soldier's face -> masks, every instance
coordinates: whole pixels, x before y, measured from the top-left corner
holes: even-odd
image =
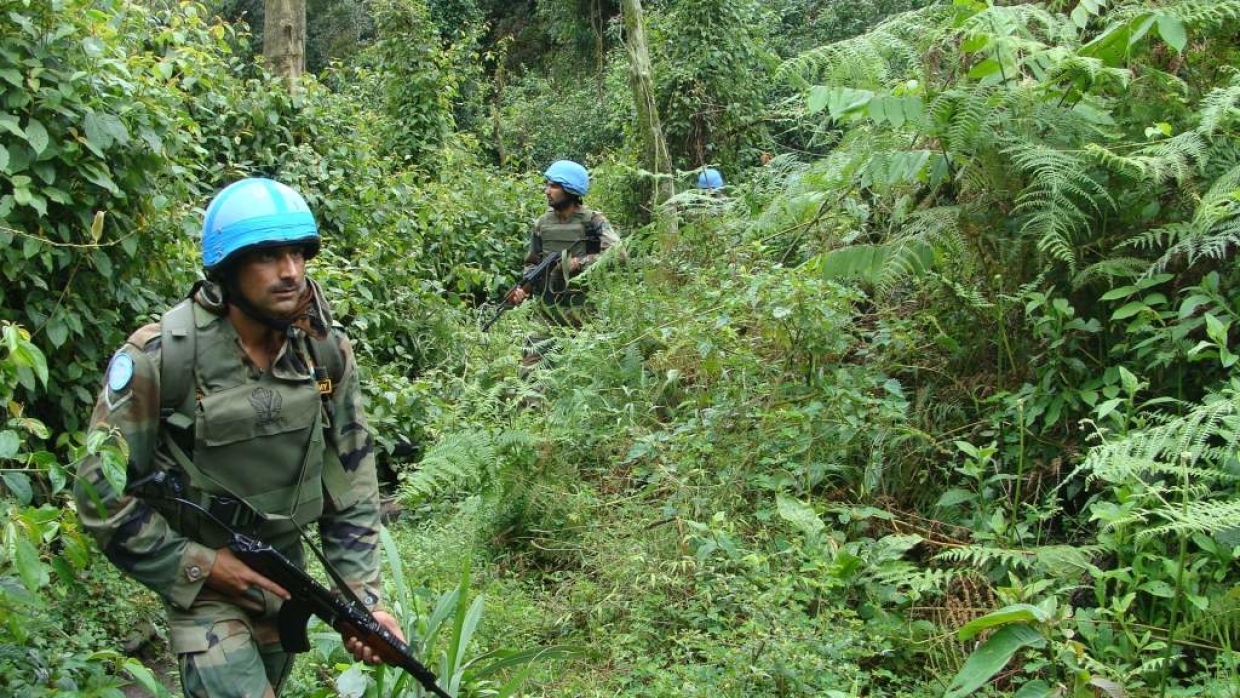
[[[296,309],[306,288],[304,248],[298,244],[257,250],[244,256],[237,267],[237,287],[244,297],[259,311],[273,318],[287,317]]]
[[[563,186],[555,182],[548,181],[545,186],[544,191],[549,206],[558,210],[569,201],[569,195],[564,191]]]

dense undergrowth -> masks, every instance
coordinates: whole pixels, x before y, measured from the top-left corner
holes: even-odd
[[[373,5],[376,40],[287,96],[253,59],[246,34],[194,3],[64,0],[44,5],[0,0],[7,21],[0,36],[0,397],[8,412],[0,433],[0,693],[115,695],[123,683],[168,684],[155,600],[121,578],[81,535],[65,493],[75,457],[91,449],[122,466],[124,448],[81,433],[107,352],[179,294],[193,274],[195,213],[217,187],[246,172],[275,175],[307,193],[328,241],[314,268],[358,347],[384,466],[405,509],[386,545],[388,591],[414,647],[459,695],[850,696],[1240,695],[1240,465],[1236,457],[1240,387],[1234,376],[1240,181],[1237,3],[948,3],[878,19],[908,3],[878,3],[856,37],[806,3],[652,3],[653,55],[671,65],[659,84],[682,181],[705,163],[726,164],[729,185],[719,197],[683,192],[659,212],[644,211],[617,34],[536,2],[548,26],[517,25],[497,7],[390,0]],[[489,334],[477,331],[478,305],[508,283],[536,211],[540,160],[570,155],[593,166],[591,201],[622,227],[627,256],[589,272],[594,318],[525,379],[517,371],[523,337],[544,330],[531,307],[509,312]],[[328,631],[300,664],[287,695],[418,695],[392,672],[350,667]],[[432,26],[461,14],[512,28],[513,54],[480,52],[486,33]],[[680,222],[674,241],[639,224],[652,216]],[[714,7],[708,36],[679,18]],[[572,59],[583,30],[593,53]],[[552,48],[532,59],[541,30]],[[827,3],[851,23],[857,9]],[[715,60],[713,50],[753,60]]]

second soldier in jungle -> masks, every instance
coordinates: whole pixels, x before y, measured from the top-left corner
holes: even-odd
[[[586,290],[573,280],[600,259],[600,255],[611,247],[619,245],[620,240],[605,217],[585,205],[583,199],[589,190],[590,182],[588,171],[581,164],[567,160],[559,160],[551,164],[544,173],[545,183],[543,192],[548,204],[548,210],[535,221],[530,233],[525,261],[527,268],[536,264],[547,255],[560,255],[563,261],[536,289],[515,288],[507,300],[514,305],[519,305],[532,295],[542,301],[542,314],[552,325],[580,327],[587,298]],[[551,339],[537,336],[527,341],[521,362],[527,370],[538,362],[550,350]]]
[[[306,263],[319,251],[321,240],[315,220],[304,199],[291,188],[269,179],[249,178],[230,185],[215,196],[205,212],[201,253],[207,279],[196,284],[187,299],[164,314],[159,323],[137,330],[112,358],[91,420],[90,431],[124,437],[129,457],[123,480],[98,454],[83,459],[74,491],[81,521],[116,567],[160,595],[166,609],[169,645],[177,657],[185,697],[195,698],[274,697],[291,671],[293,656],[282,649],[275,615],[289,592],[240,561],[226,546],[229,528],[260,538],[300,565],[306,559],[298,529],[316,524],[326,559],[384,627],[401,637],[397,621],[381,607],[378,547],[380,508],[372,439],[364,415],[356,364],[347,337],[335,327],[321,288],[306,276]],[[345,645],[358,661],[379,663],[374,649],[346,636]]]

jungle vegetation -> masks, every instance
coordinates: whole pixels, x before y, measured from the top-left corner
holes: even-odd
[[[672,163],[664,174],[644,167],[620,3],[606,0],[308,0],[307,72],[295,94],[265,67],[257,0],[0,0],[0,695],[177,695],[155,597],[117,573],[79,528],[70,495],[76,460],[97,452],[123,481],[126,444],[84,428],[110,355],[136,327],[158,318],[198,277],[198,221],[213,192],[243,175],[274,176],[306,194],[327,242],[312,266],[357,348],[388,491],[404,511],[385,536],[385,581],[412,645],[455,696],[1240,696],[1240,352],[1232,342],[1240,331],[1240,2],[1233,0],[902,1],[650,0],[643,5],[655,102]],[[519,372],[522,339],[540,329],[534,308],[516,308],[485,334],[478,321],[519,272],[529,224],[543,209],[540,171],[558,157],[584,162],[594,177],[588,200],[620,229],[629,261],[590,270],[593,318],[525,379]],[[320,627],[285,696],[421,696],[394,672],[350,664],[331,630]],[[701,167],[719,167],[728,185],[715,196],[693,189]],[[677,194],[659,205],[649,195],[657,177]]]

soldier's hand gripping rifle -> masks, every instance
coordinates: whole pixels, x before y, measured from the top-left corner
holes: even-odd
[[[539,286],[548,275],[558,267],[562,259],[568,256],[575,247],[582,241],[578,240],[562,253],[547,254],[534,266],[524,271],[521,279],[512,287],[496,302],[497,308],[481,327],[482,331],[486,332],[504,313],[517,305],[512,299],[518,289],[523,289],[527,294]]]
[[[307,633],[308,618],[313,614],[347,637],[354,637],[373,650],[383,662],[406,671],[431,693],[440,698],[452,698],[437,685],[435,674],[413,657],[407,644],[383,626],[347,586],[337,579],[339,591],[335,593],[323,586],[278,551],[261,541],[233,532],[228,546],[242,562],[278,584],[289,592],[291,598],[283,603],[278,616],[279,633],[284,650],[293,653],[305,652],[311,648]]]
[[[323,554],[309,539],[301,526],[296,527],[307,545],[320,560],[338,588],[335,592],[325,587],[281,553],[264,542],[236,531],[207,509],[180,496],[154,495],[194,509],[212,521],[228,535],[228,547],[239,560],[288,591],[291,598],[282,604],[277,620],[282,648],[289,653],[301,653],[311,649],[307,631],[309,616],[315,615],[346,637],[354,637],[372,650],[384,663],[404,670],[416,679],[427,691],[440,698],[452,698],[438,684],[435,675],[413,656],[408,645],[382,625],[343,580]],[[178,495],[184,492],[178,480],[164,471],[159,471],[131,486],[132,490],[166,485]],[[232,500],[236,506],[249,506],[238,500]]]

